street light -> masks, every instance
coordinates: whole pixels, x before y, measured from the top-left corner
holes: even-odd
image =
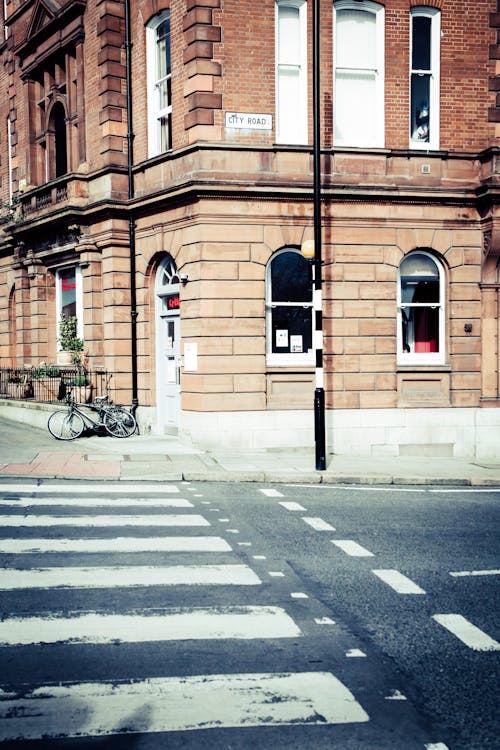
[[[311,258],[313,271],[313,306],[315,321],[314,339],[315,361],[315,379],[314,412],[316,462],[316,470],[326,470],[325,421],[325,404],[323,364],[322,285],[321,211],[321,174],[320,151],[320,12],[319,8],[320,0],[313,0],[313,7],[313,167],[314,199],[314,240],[307,240],[302,244],[301,251],[304,256]]]

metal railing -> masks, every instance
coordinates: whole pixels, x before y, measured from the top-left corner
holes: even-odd
[[[92,371],[81,368],[55,365],[40,365],[35,367],[0,368],[0,398],[4,398],[20,400],[28,400],[45,403],[56,403],[64,400],[70,388],[75,400],[80,403],[90,403],[98,396],[110,396],[109,385],[111,374],[102,370]]]

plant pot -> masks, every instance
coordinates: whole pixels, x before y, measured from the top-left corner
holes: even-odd
[[[30,396],[30,385],[26,383],[7,383],[6,388],[7,397],[14,399],[21,399],[26,398]]]
[[[62,365],[70,365],[75,364],[73,360],[75,352],[66,350],[62,350],[57,352],[57,364]]]

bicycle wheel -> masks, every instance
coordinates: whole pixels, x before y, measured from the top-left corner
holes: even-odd
[[[121,407],[112,407],[107,409],[106,408],[103,421],[105,428],[109,434],[115,437],[122,438],[131,436],[137,430],[137,424],[134,416],[128,411]]]
[[[83,432],[85,428],[85,424],[83,418],[77,413],[67,409],[61,409],[50,415],[47,425],[52,436],[60,440],[72,440],[79,437]]]

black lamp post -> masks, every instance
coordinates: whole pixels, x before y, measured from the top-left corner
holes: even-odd
[[[302,252],[305,257],[311,257],[313,265],[313,305],[315,321],[314,338],[315,360],[315,379],[314,412],[316,462],[316,470],[326,470],[325,419],[325,403],[323,361],[322,283],[321,208],[320,114],[320,0],[313,0],[313,158],[314,206],[314,240],[312,248],[310,242],[305,242],[302,247]]]

